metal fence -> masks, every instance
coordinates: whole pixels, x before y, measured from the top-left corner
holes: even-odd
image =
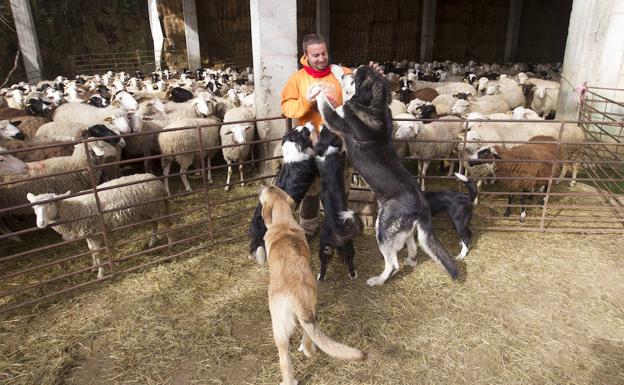
[[[237,177],[230,184],[234,189],[224,192],[227,163],[216,159],[209,168],[204,154],[213,150],[220,151],[224,146],[211,147],[199,140],[195,151],[197,162],[193,170],[185,172],[191,181],[193,191],[186,191],[180,182],[181,172],[169,174],[172,195],[138,205],[167,201],[169,212],[160,218],[174,223],[171,228],[158,230],[159,241],[154,247],[144,248],[143,244],[151,238],[150,225],[153,220],[138,220],[116,227],[110,227],[104,217],[111,213],[96,199],[96,211],[88,217],[97,218],[97,228],[88,236],[98,236],[102,243],[94,251],[87,248],[86,235],[64,240],[50,228],[38,229],[29,203],[0,208],[0,219],[12,229],[0,235],[0,313],[53,298],[70,291],[111,279],[164,262],[235,244],[246,251],[247,231],[257,200],[257,184],[269,182],[275,175],[272,167],[265,167],[261,173],[259,165],[280,161],[266,148],[280,142],[281,138],[251,141],[251,157],[241,162],[246,170],[246,187],[239,187]],[[499,183],[482,185],[471,228],[475,230],[565,232],[585,234],[624,233],[624,163],[622,159],[622,116],[619,95],[612,98],[601,97],[598,89],[589,89],[579,116],[587,137],[584,143],[573,143],[581,148],[574,160],[556,158],[543,160],[553,165],[550,175],[540,180],[546,187],[545,191],[507,192]],[[99,171],[114,166],[120,167],[124,173],[140,173],[144,161],[158,163],[163,156],[157,155],[114,162],[101,163],[87,150],[88,161],[84,167],[51,175],[39,175],[20,182],[8,178],[0,182],[0,194],[9,194],[18,183],[29,183],[70,174],[82,174],[89,185],[81,191],[73,191],[71,196],[86,195],[100,196],[104,189],[98,189],[97,178]],[[427,190],[464,189],[453,177],[431,171],[425,178]],[[518,220],[519,204],[514,204],[515,216],[504,217],[503,212],[508,206],[506,198],[510,193],[534,198],[525,204],[529,215],[524,223]],[[573,162],[581,164],[576,185],[570,188],[571,177],[566,177],[559,185],[555,165]],[[539,121],[534,124],[552,124],[559,128],[554,143],[559,149],[572,143],[562,140],[566,122]],[[100,252],[105,274],[102,279],[97,279],[92,260],[93,251]],[[436,161],[465,161],[465,155],[461,153],[429,160]],[[437,229],[450,229],[448,219],[436,218],[433,225]],[[407,156],[405,166],[416,173],[415,159]],[[136,136],[156,136],[154,132],[126,134],[126,140]],[[364,203],[374,207],[374,202],[351,199],[353,206]],[[452,142],[453,146],[469,144],[468,140],[459,138]],[[216,174],[214,185],[208,182],[208,170]],[[167,234],[172,235],[174,242],[170,246],[164,239]],[[200,139],[201,127],[181,128],[196,131]],[[352,186],[352,191],[366,191],[366,187]],[[76,142],[79,146],[86,146],[90,139]],[[22,243],[10,239],[15,236],[22,237]],[[16,153],[25,150],[11,150],[2,153]],[[27,152],[51,147],[40,146]],[[284,120],[276,117],[259,120]],[[233,165],[235,176],[239,163]],[[61,218],[70,222],[77,218]],[[493,180],[500,181],[502,177],[497,175]],[[466,128],[470,122],[462,121]]]
[[[87,75],[100,74],[110,70],[115,72],[124,71],[128,72],[141,71],[147,74],[156,71],[154,51],[135,50],[126,52],[92,53],[73,55],[68,56],[71,67],[72,75],[84,74]],[[186,59],[186,55],[185,51],[175,51],[169,50],[166,54],[181,55]],[[164,67],[166,60],[165,51],[163,51],[161,60]]]

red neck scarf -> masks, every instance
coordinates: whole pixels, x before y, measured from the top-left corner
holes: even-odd
[[[309,66],[305,65],[303,67],[308,75],[312,76],[314,78],[322,78],[330,74],[331,72],[331,68],[329,64],[325,69],[319,71]]]

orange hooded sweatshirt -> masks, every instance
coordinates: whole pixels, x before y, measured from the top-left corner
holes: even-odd
[[[315,78],[311,76],[302,68],[291,76],[281,93],[281,103],[282,113],[287,117],[295,119],[295,125],[301,125],[309,121],[313,122],[314,126],[318,129],[322,121],[320,114],[317,109],[316,104],[308,102],[305,96],[308,89],[314,84],[322,83],[321,86],[325,91],[328,97],[337,102],[336,106],[343,105],[342,95],[342,91],[340,83],[331,72],[327,76],[320,78]],[[303,55],[299,61],[303,66],[308,66],[307,59]],[[341,67],[345,75],[352,72],[349,68]]]

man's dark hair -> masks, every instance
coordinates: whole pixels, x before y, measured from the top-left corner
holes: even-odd
[[[316,33],[310,33],[312,34],[308,34],[303,37],[302,45],[303,53],[306,54],[307,52],[307,48],[309,45],[318,44],[322,44],[320,43],[326,44],[325,40],[323,38],[320,34]]]

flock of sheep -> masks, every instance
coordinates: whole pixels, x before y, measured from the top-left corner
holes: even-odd
[[[0,156],[0,227],[3,236],[17,239],[9,227],[10,215],[37,214],[36,225],[41,228],[50,225],[66,239],[85,237],[101,279],[106,274],[97,256],[103,247],[95,220],[97,209],[91,190],[93,180],[97,181],[102,209],[111,211],[104,219],[109,226],[121,226],[141,220],[153,220],[154,226],[149,246],[155,245],[158,222],[167,227],[171,224],[159,218],[167,212],[166,197],[171,194],[168,175],[174,162],[178,165],[185,190],[192,191],[186,175],[193,164],[205,162],[211,183],[210,162],[220,147],[228,166],[226,191],[231,185],[232,164],[239,164],[240,184],[244,183],[243,162],[250,154],[250,143],[255,137],[253,79],[250,67],[240,72],[229,68],[223,70],[204,70],[179,72],[157,71],[146,77],[140,71],[132,76],[124,72],[90,76],[78,76],[72,80],[62,77],[32,85],[22,82],[0,91],[0,151],[12,151]],[[386,75],[394,90],[395,99],[390,106],[394,119],[394,138],[411,141],[397,143],[397,150],[420,161],[419,174],[425,176],[431,158],[456,157],[463,152],[463,159],[473,158],[486,147],[503,158],[508,156],[506,151],[537,136],[559,137],[559,125],[530,123],[525,119],[540,120],[554,116],[559,85],[557,81],[541,79],[544,75],[556,77],[558,66],[546,65],[534,70],[540,77],[521,65],[506,67],[476,63],[385,63]],[[145,160],[142,171],[123,178],[118,161],[159,154],[164,178],[162,182],[156,178],[150,159]],[[494,162],[471,166],[465,161],[463,167],[473,177],[488,178],[508,171]],[[583,131],[574,125],[565,125],[563,141],[583,142]],[[568,145],[560,154],[562,160],[574,161],[579,146]],[[537,186],[535,179],[522,184],[506,186],[523,191],[533,191]],[[501,118],[514,121],[495,123],[488,120]],[[413,119],[440,119],[433,121],[417,121]],[[523,168],[513,168],[513,172],[522,173]]]

